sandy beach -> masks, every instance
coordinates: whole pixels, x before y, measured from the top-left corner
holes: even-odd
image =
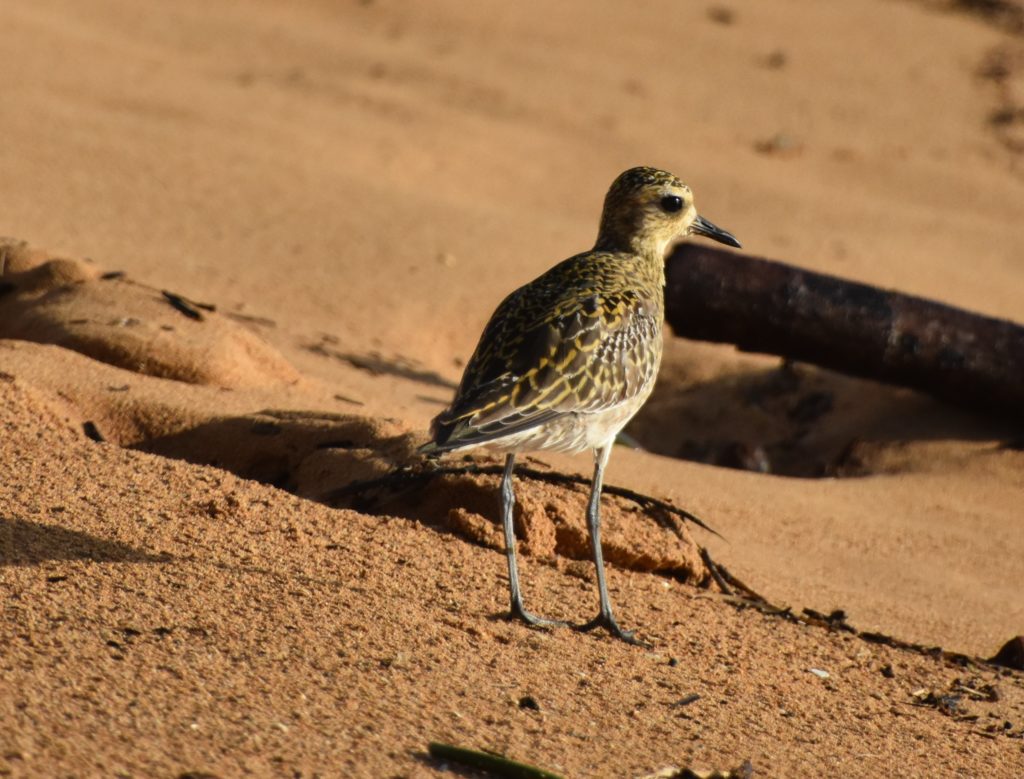
[[[654,647],[510,622],[494,475],[452,476],[412,491],[330,498],[341,487],[415,463],[431,418],[447,404],[486,320],[506,293],[594,242],[604,192],[620,170],[643,163],[673,171],[692,186],[700,213],[740,237],[747,252],[1024,324],[1024,6],[901,0],[650,3],[248,2],[141,4],[118,0],[43,0],[2,4],[0,255],[0,507],[0,776],[472,776],[426,754],[431,740],[497,752],[568,777],[642,777],[669,766],[726,771],[750,761],[755,776],[1020,776],[1024,765],[1024,673],[981,662],[1024,631],[1024,437],[1018,421],[966,411],[906,389],[670,335],[655,394],[626,430],[641,448],[616,447],[606,481],[693,511],[722,536],[688,525],[675,534],[625,498],[605,498],[605,546],[616,613]],[[520,478],[518,524],[527,605],[541,613],[575,621],[590,619],[597,601],[583,515],[586,489]],[[700,555],[701,547],[783,614],[721,594]],[[720,466],[709,453],[738,445],[760,447],[775,459],[769,473]],[[522,462],[537,470],[589,476],[591,457],[533,454]],[[857,450],[856,475],[785,476],[784,458],[800,458],[806,472]]]

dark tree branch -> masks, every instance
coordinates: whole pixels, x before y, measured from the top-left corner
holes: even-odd
[[[338,505],[347,499],[380,489],[395,490],[407,487],[422,487],[437,477],[464,475],[502,475],[503,465],[479,465],[472,463],[456,466],[439,466],[428,460],[429,466],[418,469],[398,469],[380,477],[352,482],[335,489],[322,496],[319,500],[330,505]],[[668,502],[624,488],[605,484],[603,493],[623,498],[636,504],[661,525],[682,537],[676,521],[689,521],[722,539],[722,536],[695,515]],[[539,470],[521,466],[516,469],[517,476],[553,484],[589,486],[590,480],[579,476]]]
[[[850,374],[913,388],[958,405],[987,412],[1000,411],[1024,421],[1024,327],[929,300],[804,270],[778,262],[744,256],[693,244],[681,244],[667,259],[666,318],[677,336],[733,344],[745,351],[775,354]]]

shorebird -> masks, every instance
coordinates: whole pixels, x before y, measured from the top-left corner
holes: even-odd
[[[664,252],[673,239],[695,233],[738,248],[737,238],[697,214],[691,189],[673,174],[650,167],[634,167],[617,176],[605,198],[597,240],[592,250],[570,257],[507,296],[492,315],[466,368],[451,405],[431,422],[431,441],[420,449],[427,454],[483,447],[506,455],[501,487],[501,513],[509,575],[511,615],[533,625],[566,626],[566,622],[536,616],[525,609],[518,578],[513,520],[513,474],[516,453],[529,451],[594,452],[594,471],[586,515],[599,592],[599,613],[592,621],[574,627],[585,632],[600,626],[629,643],[641,643],[632,631],[624,631],[615,620],[607,590],[600,536],[600,499],[604,472],[616,436],[651,394],[661,359],[664,312]]]

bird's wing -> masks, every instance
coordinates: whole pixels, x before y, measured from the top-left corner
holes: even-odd
[[[434,449],[441,450],[484,443],[530,429],[568,413],[595,413],[618,405],[637,395],[647,386],[658,366],[649,345],[660,336],[660,323],[654,310],[655,302],[643,300],[634,292],[605,293],[590,287],[558,289],[556,300],[545,294],[544,285],[531,285],[529,291],[518,290],[503,301],[489,323],[468,365],[453,404],[433,421]]]

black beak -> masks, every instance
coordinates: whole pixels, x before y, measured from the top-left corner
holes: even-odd
[[[742,248],[740,243],[736,237],[727,231],[722,229],[700,216],[697,216],[691,225],[691,232],[700,235],[707,237],[724,244],[738,248]]]

